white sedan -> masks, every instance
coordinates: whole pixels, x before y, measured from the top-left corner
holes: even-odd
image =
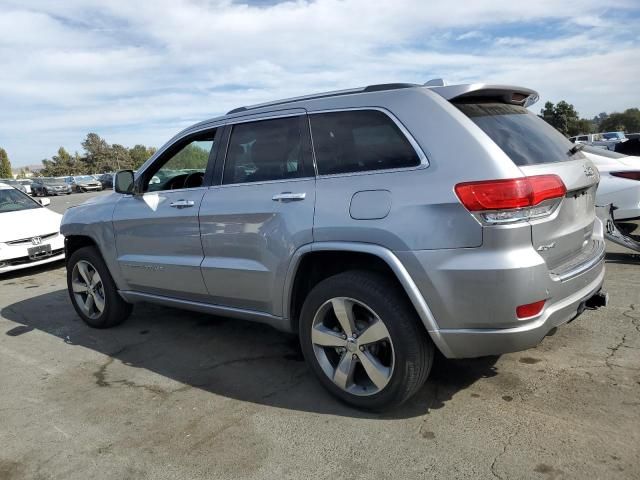
[[[640,237],[637,231],[640,218],[640,157],[630,156],[619,153],[593,147],[585,146],[583,152],[596,166],[600,173],[600,182],[596,195],[596,203],[601,206],[612,205],[611,220],[614,225],[607,225],[607,238],[615,242],[640,252]]]
[[[51,202],[45,198],[37,201],[19,190],[5,184],[0,183],[0,274],[19,269],[64,259],[64,238],[59,232],[62,215],[43,207]]]

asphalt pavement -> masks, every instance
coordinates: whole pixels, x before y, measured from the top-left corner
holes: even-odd
[[[129,321],[111,330],[91,330],[80,321],[68,300],[62,264],[0,276],[0,480],[34,479],[352,479],[457,478],[480,479],[640,479],[640,257],[610,245],[607,257],[606,287],[612,296],[609,308],[587,312],[530,351],[458,362],[437,358],[429,381],[413,399],[397,410],[383,415],[365,413],[342,405],[326,393],[305,367],[295,338],[257,324],[148,305],[137,305]],[[52,199],[52,209],[60,210],[97,194],[76,194]]]
[[[47,207],[56,212],[63,214],[69,207],[81,204],[93,197],[105,195],[112,193],[112,190],[102,190],[104,191],[97,192],[75,193],[67,195],[49,196],[51,204]]]

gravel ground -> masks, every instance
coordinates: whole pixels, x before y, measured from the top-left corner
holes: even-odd
[[[260,325],[148,305],[138,305],[129,321],[116,329],[102,331],[89,329],[76,316],[67,297],[62,264],[0,276],[0,479],[173,479],[352,478],[589,479],[640,478],[640,258],[612,245],[608,252],[606,286],[612,296],[609,308],[587,312],[534,349],[524,352],[466,361],[449,361],[438,357],[430,380],[409,403],[387,415],[366,414],[339,404],[320,387],[303,363],[295,338]],[[94,194],[81,194],[52,199],[53,209],[63,209]]]

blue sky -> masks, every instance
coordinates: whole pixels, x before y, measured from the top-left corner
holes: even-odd
[[[158,0],[146,3],[123,0],[0,0],[0,146],[6,149],[14,166],[36,164],[63,146],[73,153],[88,132],[97,132],[110,143],[160,145],[185,126],[239,106],[308,93],[388,82],[423,82],[438,76],[450,82],[486,82],[518,84],[539,90],[541,97],[536,112],[546,100],[571,102],[583,116],[640,106],[640,61],[640,1],[542,0],[525,4],[511,0],[459,1],[429,0],[378,0],[256,1]]]

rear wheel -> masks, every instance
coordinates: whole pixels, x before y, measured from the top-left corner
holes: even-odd
[[[118,325],[128,318],[132,309],[132,305],[124,301],[119,295],[115,284],[101,256],[95,247],[90,246],[81,248],[74,252],[69,259],[67,265],[67,277],[68,291],[75,310],[85,323],[94,328],[107,328]]]
[[[396,284],[379,274],[361,271],[352,271],[339,274],[320,282],[309,294],[303,306],[300,321],[300,341],[305,358],[320,381],[330,392],[341,400],[359,408],[375,410],[385,409],[401,404],[423,385],[429,373],[433,359],[434,347],[414,310]]]

